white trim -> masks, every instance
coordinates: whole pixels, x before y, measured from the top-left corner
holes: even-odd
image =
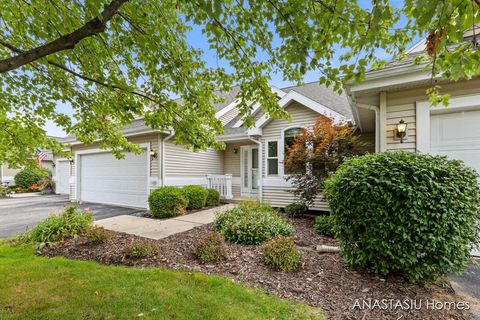
[[[280,89],[280,88],[273,86],[271,86],[272,91],[280,98],[283,98],[287,93]],[[233,126],[233,128],[237,128],[241,127],[244,123],[244,117],[241,117]],[[259,108],[260,110],[261,104],[257,102],[253,105],[252,115],[255,115],[258,110]]]
[[[289,105],[290,102],[295,101],[303,105],[320,114],[324,114],[333,118],[334,120],[339,122],[347,120],[346,117],[335,111],[293,90],[292,90],[284,96],[278,103],[281,108],[284,108]],[[256,123],[254,127],[259,129],[266,125],[273,118],[269,118],[268,114],[264,114]],[[258,132],[254,130],[249,130],[248,133],[249,135],[253,135]]]
[[[281,143],[280,142],[278,139],[270,139],[265,141],[265,168],[266,166],[265,175],[267,177],[277,177],[279,174],[279,151]],[[268,160],[270,159],[277,159],[277,174],[269,174],[269,169]],[[276,157],[271,157],[268,155],[269,149],[269,143],[272,142],[276,142],[277,144],[277,153]]]
[[[78,201],[82,201],[81,196],[81,162],[80,164],[81,159],[81,155],[94,154],[111,152],[111,150],[100,149],[98,148],[92,148],[94,149],[89,149],[76,151],[75,156],[75,199]],[[151,148],[150,143],[141,143],[137,145],[142,149],[146,149],[147,163],[147,183],[146,188],[148,193],[151,189],[150,184],[150,173],[151,169],[150,164],[150,150]],[[125,206],[122,204],[117,204],[119,203],[115,204],[117,205]],[[148,208],[148,202],[145,207]],[[105,203],[108,204],[113,204],[111,203]]]
[[[411,47],[407,50],[406,49],[405,53],[408,54],[415,52],[421,52],[425,50],[425,48],[418,50],[418,48],[422,46],[426,47],[425,42],[426,44],[426,37],[424,37],[417,42]]]
[[[216,112],[215,116],[217,119],[224,115],[228,112],[233,109],[238,105],[240,101],[239,99],[236,99],[228,105]]]
[[[365,75],[365,79],[359,84],[349,84],[350,90],[353,94],[355,92],[382,88],[392,86],[416,82],[419,81],[424,81],[431,80],[431,70],[424,70],[427,65],[426,63],[417,65],[412,63],[390,68],[373,71],[370,72]],[[439,79],[439,76],[434,78]]]
[[[14,181],[14,176],[2,176],[0,183],[1,182],[10,182]]]
[[[480,94],[473,94],[475,95],[470,95],[451,97],[449,100],[449,106],[447,107],[440,105],[433,107],[429,100],[417,101],[416,104],[416,150],[423,153],[430,153],[430,128],[431,114],[448,113],[468,110],[473,108],[477,109],[480,105]]]
[[[261,160],[260,162],[261,156],[260,152],[261,150],[259,145],[257,141],[255,145],[246,145],[240,146],[240,182],[241,196],[252,196],[257,195],[257,196],[261,193],[260,188],[262,184],[260,177],[261,171]],[[257,175],[257,190],[255,191],[252,187],[252,169],[247,173],[248,175],[247,182],[248,180],[248,187],[244,187],[244,177],[246,168],[244,166],[245,161],[244,156],[244,151],[247,150],[249,155],[248,163],[248,167],[252,166],[251,165],[251,155],[253,149],[257,149],[259,164],[258,162]]]
[[[55,183],[55,193],[57,193],[56,185],[58,185],[58,174],[59,162],[68,162],[70,163],[70,159],[64,158],[60,158],[55,160],[55,176],[53,177],[52,178]],[[69,186],[68,190],[69,189],[67,194],[70,196],[70,186],[71,170],[71,166],[70,164],[69,172],[69,179],[67,182]]]
[[[379,128],[380,126],[379,135],[379,151],[382,152],[387,150],[387,94],[385,91],[381,91],[383,92],[380,92],[379,105]]]
[[[160,158],[161,156],[160,163],[161,161],[160,173],[161,171],[160,186],[162,186],[162,188],[165,184],[166,173],[165,160],[166,156],[165,155],[165,147],[166,143],[165,142],[173,137],[175,133],[174,134],[174,130],[171,130],[169,135],[164,138],[162,136],[161,141],[161,153]]]

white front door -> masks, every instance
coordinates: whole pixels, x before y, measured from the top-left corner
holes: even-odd
[[[56,181],[55,192],[58,194],[69,194],[70,192],[70,185],[69,181],[70,177],[70,161],[68,160],[58,160],[56,166]]]
[[[242,146],[241,149],[241,196],[256,196],[258,191],[258,163],[259,159],[258,148],[257,146]]]
[[[466,111],[435,114],[431,114],[430,133],[430,142],[431,148],[430,153],[438,155],[444,155],[452,159],[462,160],[468,166],[480,173],[480,110],[476,111]],[[480,256],[480,249],[472,252],[473,255]]]
[[[126,153],[124,159],[118,159],[110,152],[105,152],[89,154],[82,154],[79,158],[79,172],[80,176],[79,195],[81,201],[146,208],[147,207],[148,187],[148,177],[149,173],[148,164],[148,157],[147,150],[140,154]]]

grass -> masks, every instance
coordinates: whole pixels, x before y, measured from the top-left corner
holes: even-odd
[[[300,304],[267,295],[260,291],[236,284],[224,278],[193,273],[150,268],[146,269],[101,265],[94,262],[69,260],[62,258],[45,258],[35,256],[31,247],[21,246],[12,246],[0,243],[0,319],[194,319],[323,319],[319,310]]]

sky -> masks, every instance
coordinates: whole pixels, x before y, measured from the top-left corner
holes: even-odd
[[[187,38],[188,43],[194,47],[201,49],[204,53],[203,57],[209,67],[214,67],[218,66],[226,68],[227,71],[232,72],[232,70],[227,63],[217,60],[215,51],[210,49],[206,38],[202,33],[200,27],[194,27],[192,31],[188,33]],[[284,80],[282,74],[271,74],[271,80],[270,84],[280,88],[290,86],[295,84]],[[60,128],[56,126],[52,121],[47,121],[45,128],[48,135],[63,137],[66,133]],[[318,81],[320,77],[320,71],[310,71],[304,76],[303,83]],[[70,106],[60,102],[57,106],[57,110],[68,115],[72,115],[72,111]],[[399,7],[403,6],[403,1],[399,0],[390,1],[394,6]],[[379,57],[387,60],[391,58],[384,53],[379,51],[378,53]],[[360,4],[368,8],[370,1],[365,0],[359,0]],[[399,23],[400,26],[406,21],[403,19]],[[280,41],[277,37],[274,41]],[[334,65],[339,62],[333,61]]]

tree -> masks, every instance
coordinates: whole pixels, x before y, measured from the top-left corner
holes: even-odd
[[[271,117],[287,117],[269,88],[270,73],[280,72],[287,81],[299,82],[308,70],[318,71],[320,81],[340,91],[345,82],[362,80],[367,69],[382,66],[384,62],[378,55],[379,50],[397,57],[416,35],[428,35],[428,53],[424,58],[433,72],[452,79],[469,78],[480,72],[479,54],[474,41],[464,42],[453,49],[446,44],[462,42],[463,31],[478,23],[480,0],[426,0],[406,1],[402,8],[395,7],[387,0],[377,0],[368,5],[352,0],[174,0],[110,0],[58,1],[0,0],[0,162],[7,161],[13,165],[20,164],[33,154],[36,147],[61,151],[62,147],[41,128],[50,120],[86,144],[98,140],[101,148],[111,148],[117,156],[123,151],[139,151],[121,135],[121,128],[137,117],[144,117],[146,124],[157,130],[174,129],[176,141],[197,150],[212,146],[220,147],[214,137],[223,131],[212,107],[220,101],[215,90],[229,91],[234,84],[240,85],[239,108],[249,127],[253,122],[249,101],[258,101]],[[231,68],[208,67],[201,50],[189,44],[188,38],[191,28],[200,28],[220,61]],[[56,107],[59,102],[72,106],[73,115],[62,113]]]
[[[361,141],[354,127],[344,123],[337,123],[331,118],[324,116],[319,116],[311,129],[304,128],[301,134],[297,135],[292,146],[286,146],[287,151],[284,163],[285,171],[289,173],[286,177],[286,181],[291,181],[294,188],[293,193],[301,202],[307,206],[312,205],[316,197],[321,193],[324,188],[325,181],[331,172],[335,171],[345,158],[360,153],[365,143]]]

